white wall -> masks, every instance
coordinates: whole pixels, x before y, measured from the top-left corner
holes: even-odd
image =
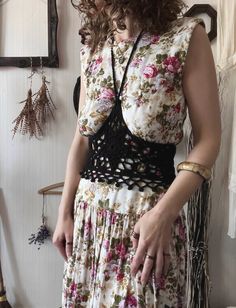
[[[72,96],[76,80],[80,73],[80,63],[79,58],[80,40],[78,34],[79,24],[78,15],[68,1],[58,0],[59,27],[58,32],[58,44],[60,63],[60,69],[45,69],[54,102],[57,107],[55,114],[56,120],[50,123],[47,135],[43,140],[39,141],[17,134],[12,141],[12,120],[18,115],[22,107],[18,102],[26,98],[29,82],[26,77],[30,75],[30,69],[23,69],[11,67],[0,67],[0,130],[1,134],[0,143],[0,212],[2,220],[1,225],[1,256],[3,273],[7,291],[7,296],[13,308],[58,308],[61,304],[61,291],[63,260],[53,245],[49,242],[38,251],[36,247],[28,244],[28,238],[41,224],[42,196],[37,193],[38,189],[53,183],[64,181],[64,173],[68,149],[72,140],[76,124],[76,114],[73,107]],[[59,196],[49,196],[46,200],[46,214],[51,231],[55,228]],[[36,76],[33,82],[34,91],[40,88],[40,77]]]
[[[41,222],[42,197],[37,194],[38,189],[50,184],[63,181],[68,150],[73,137],[76,123],[76,117],[72,101],[73,88],[77,77],[80,73],[79,52],[80,46],[78,32],[79,24],[77,14],[68,1],[58,0],[59,27],[58,32],[58,43],[60,62],[60,69],[46,69],[47,74],[53,99],[57,107],[56,113],[56,121],[50,123],[47,135],[42,141],[31,140],[18,134],[12,141],[11,136],[12,122],[22,108],[16,103],[26,98],[29,83],[26,78],[30,73],[29,69],[9,68],[0,67],[0,130],[1,134],[0,143],[0,212],[2,220],[1,229],[1,256],[4,278],[7,289],[7,297],[14,308],[59,308],[61,304],[61,290],[63,263],[62,258],[50,242],[42,246],[40,250],[29,244],[27,240],[31,233],[36,231]],[[212,308],[221,308],[231,305],[236,305],[236,295],[235,291],[236,277],[235,257],[236,253],[236,240],[231,240],[227,235],[227,200],[219,201],[222,190],[221,182],[225,175],[220,173],[225,167],[226,150],[225,156],[218,159],[217,178],[214,183],[213,192],[213,207],[210,234],[210,268],[213,287],[211,298]],[[46,200],[46,214],[50,228],[53,232],[56,222],[59,196],[48,196]],[[179,144],[176,161],[183,159],[183,144]],[[35,91],[40,85],[38,76],[34,82]],[[200,3],[209,3],[215,6],[216,1],[211,0]],[[215,56],[216,41],[211,45]],[[189,5],[198,1],[187,1]]]

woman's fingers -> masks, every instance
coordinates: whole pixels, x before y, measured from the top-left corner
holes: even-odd
[[[133,247],[132,248],[136,250],[138,246],[139,237],[140,237],[139,233],[137,233],[134,231],[133,231],[131,239]]]
[[[144,257],[145,257],[144,265],[142,270],[141,281],[142,285],[144,285],[146,284],[148,280],[151,275],[152,270],[154,266],[156,257],[156,249],[152,248],[152,249],[149,248],[147,252],[146,252]]]
[[[131,273],[134,277],[135,276],[139,268],[144,262],[145,253],[147,248],[146,243],[140,238],[139,240],[137,249],[134,256],[132,260],[131,267]]]
[[[67,257],[68,258],[72,255],[73,241],[73,236],[70,235],[66,235],[65,250]]]
[[[164,253],[164,261],[163,272],[164,276],[166,276],[170,265],[170,259],[171,259],[170,255],[166,253],[165,255]]]
[[[60,253],[66,262],[67,260],[67,255],[65,249],[65,239],[58,239],[60,238],[53,240],[53,245],[56,246]]]
[[[163,270],[164,260],[163,249],[159,248],[157,252],[155,266],[155,277],[156,279],[160,278],[161,274],[162,276]]]

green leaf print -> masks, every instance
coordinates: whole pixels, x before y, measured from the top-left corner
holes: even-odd
[[[138,303],[140,306],[138,307],[142,308],[146,308],[145,299],[144,295],[138,295]]]
[[[98,75],[104,75],[104,69],[102,67],[98,73]]]
[[[157,55],[156,56],[156,63],[161,64],[163,61],[167,56],[167,54],[159,54]]]
[[[115,295],[114,298],[115,299],[114,304],[110,307],[113,308],[118,308],[119,307],[119,303],[122,301],[122,297],[119,295]]]

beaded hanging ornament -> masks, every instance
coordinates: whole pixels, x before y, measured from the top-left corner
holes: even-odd
[[[51,234],[46,224],[45,209],[45,196],[43,193],[43,199],[42,216],[42,225],[39,227],[37,232],[31,234],[30,238],[28,238],[29,244],[38,244],[38,251],[43,243],[44,245],[45,240],[49,239],[51,236]]]

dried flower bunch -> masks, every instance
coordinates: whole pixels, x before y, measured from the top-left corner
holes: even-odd
[[[37,94],[35,99],[34,102],[34,108],[36,115],[37,118],[41,126],[43,126],[46,122],[47,119],[50,115],[54,119],[53,109],[56,109],[56,107],[53,102],[49,92],[48,88],[46,84],[46,78],[43,74],[42,79],[42,85],[40,89],[36,94]],[[48,97],[47,95],[48,93]]]
[[[31,236],[28,238],[29,244],[35,243],[33,244],[38,244],[38,250],[39,250],[41,245],[45,243],[43,242],[51,237],[50,231],[46,225],[46,218],[44,213],[45,205],[45,196],[43,193],[43,199],[42,216],[41,214],[42,220],[42,225],[39,227],[37,232],[35,233],[31,233]]]
[[[38,250],[39,250],[41,245],[45,243],[43,242],[50,237],[50,232],[45,224],[44,223],[37,229],[39,230],[35,233],[32,233],[30,238],[28,238],[29,244],[35,243],[33,244],[38,244]]]
[[[32,66],[32,60],[31,63],[31,68],[32,72],[29,78],[31,78],[31,85],[28,91],[27,99],[19,103],[25,103],[24,107],[20,113],[17,117],[11,124],[15,124],[14,128],[12,129],[13,133],[13,139],[17,131],[24,135],[29,133],[30,138],[34,136],[37,138],[44,135],[44,129],[48,118],[51,117],[54,119],[53,111],[56,107],[53,102],[49,91],[47,85],[48,81],[47,81],[43,71],[41,72],[42,76],[42,84],[38,92],[32,95],[32,78],[35,72]],[[41,61],[41,69],[42,67],[42,59]],[[33,101],[34,95],[35,97]]]
[[[15,124],[15,125],[13,129],[13,138],[15,134],[16,133],[18,129],[23,135],[28,134],[31,136],[29,137],[36,136],[42,136],[43,134],[42,130],[37,119],[32,100],[32,92],[31,87],[28,91],[28,95],[26,101],[26,102],[22,110],[16,119],[11,123]]]

